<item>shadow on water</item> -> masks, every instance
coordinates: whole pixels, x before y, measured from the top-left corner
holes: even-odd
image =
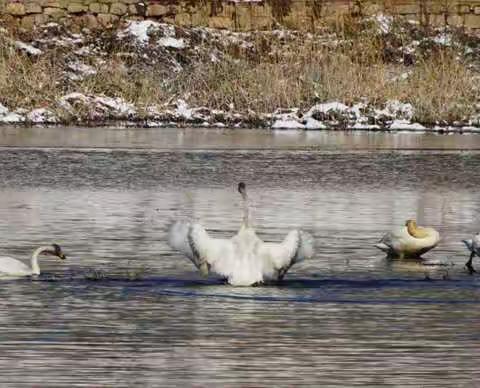
[[[146,274],[140,278],[133,279],[124,275],[112,274],[103,271],[100,276],[93,278],[89,270],[78,273],[55,275],[44,273],[41,277],[23,280],[37,282],[56,283],[58,287],[65,287],[73,294],[81,294],[86,290],[94,290],[98,297],[102,297],[107,293],[114,296],[116,292],[124,298],[127,294],[135,298],[172,296],[186,298],[228,299],[234,301],[278,302],[364,304],[480,304],[480,299],[477,292],[480,282],[477,277],[461,272],[456,272],[456,278],[446,277],[432,278],[428,275],[423,278],[406,278],[396,277],[377,279],[365,274],[366,278],[349,279],[344,277],[288,278],[280,282],[252,287],[232,287],[219,278],[212,277],[203,279],[153,276]],[[402,265],[423,267],[418,260],[410,263],[395,263]],[[439,263],[429,263],[426,267],[438,267]],[[392,260],[385,260],[385,265],[392,265]],[[440,266],[448,264],[440,263]]]

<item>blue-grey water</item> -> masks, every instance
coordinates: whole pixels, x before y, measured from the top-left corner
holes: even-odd
[[[468,254],[460,241],[480,231],[480,136],[456,135],[313,132],[271,132],[240,130],[1,128],[0,133],[0,254],[28,260],[34,247],[56,241],[69,256],[65,263],[50,257],[41,261],[42,274],[36,279],[0,279],[0,386],[63,386],[191,386],[195,387],[326,386],[475,387],[480,379],[480,274],[469,275],[464,266]],[[215,277],[201,278],[189,261],[166,246],[166,233],[173,220],[187,217],[199,220],[217,236],[232,236],[241,222],[241,205],[234,187],[241,179],[248,184],[257,231],[265,240],[278,241],[292,228],[302,228],[314,234],[317,248],[313,259],[293,267],[282,284],[267,287],[233,288]],[[439,230],[443,239],[437,248],[425,255],[427,263],[388,261],[372,246],[384,232],[412,217]]]

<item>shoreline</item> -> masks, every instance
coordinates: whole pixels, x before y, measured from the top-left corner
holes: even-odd
[[[408,124],[404,127],[399,126],[394,129],[387,127],[381,127],[376,125],[368,126],[360,126],[356,125],[348,126],[337,126],[326,123],[322,123],[322,128],[308,128],[298,126],[286,127],[275,127],[271,125],[253,126],[248,122],[231,125],[228,123],[198,124],[191,122],[164,122],[144,120],[107,120],[103,121],[93,121],[70,123],[53,123],[17,122],[0,122],[0,130],[6,128],[14,128],[20,130],[27,128],[50,128],[91,129],[95,128],[104,129],[179,129],[177,130],[190,129],[233,130],[239,131],[250,130],[276,132],[289,132],[294,131],[299,133],[306,132],[342,132],[349,133],[353,132],[378,133],[388,133],[392,134],[399,133],[424,134],[428,133],[435,134],[476,134],[480,133],[480,126],[452,126],[418,127],[416,123]]]

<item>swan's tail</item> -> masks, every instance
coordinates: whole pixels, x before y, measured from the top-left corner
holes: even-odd
[[[296,262],[302,261],[306,259],[311,259],[314,255],[314,238],[309,232],[299,231],[300,241],[298,250],[296,256]]]

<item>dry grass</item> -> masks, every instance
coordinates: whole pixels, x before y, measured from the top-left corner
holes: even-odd
[[[0,41],[0,102],[10,107],[24,107],[43,106],[54,102],[61,92],[58,81],[61,70],[56,64],[58,61],[53,57],[46,57],[37,59],[31,58],[24,54],[18,52]]]
[[[464,120],[474,113],[479,94],[479,84],[478,76],[464,64],[457,60],[456,55],[449,51],[444,51],[433,57],[424,59],[416,66],[412,75],[399,95],[402,99],[411,103],[416,109],[416,121],[430,124],[437,122],[452,123],[456,121]]]
[[[94,65],[98,73],[81,81],[65,80],[63,56],[52,50],[39,57],[30,57],[15,50],[4,40],[0,40],[0,102],[11,108],[22,107],[27,109],[45,106],[54,107],[60,96],[73,91],[122,98],[140,107],[156,104],[162,104],[175,98],[185,98],[193,105],[226,110],[233,106],[236,111],[269,113],[282,108],[308,108],[314,103],[334,100],[349,104],[364,101],[379,106],[392,99],[409,102],[416,108],[416,120],[423,123],[452,122],[464,119],[474,112],[479,88],[478,75],[451,49],[436,50],[434,54],[421,57],[410,67],[386,57],[386,42],[377,34],[355,26],[345,31],[346,43],[335,46],[322,46],[300,40],[287,46],[279,42],[257,40],[256,56],[239,51],[232,53],[231,48],[219,62],[197,60],[187,65],[185,71],[166,76],[161,64],[156,67],[143,67],[140,58],[133,62],[118,55],[125,48],[115,47],[101,63]],[[410,72],[408,79],[393,79],[406,71]],[[79,117],[89,116],[84,112],[78,112]],[[397,40],[407,39],[399,33]]]

